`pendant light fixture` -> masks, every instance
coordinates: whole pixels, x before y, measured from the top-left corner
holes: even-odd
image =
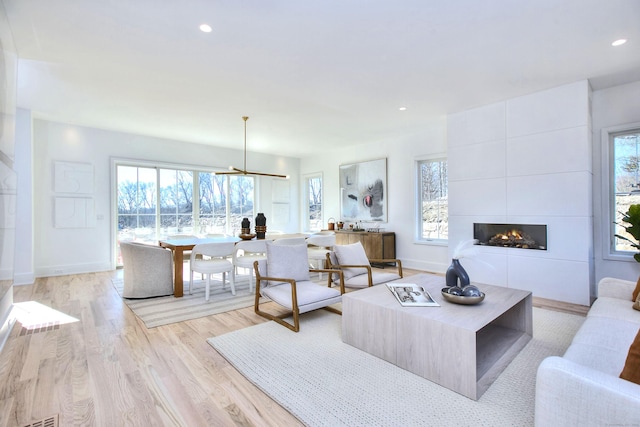
[[[246,166],[247,150],[246,144],[247,124],[248,116],[243,116],[242,118],[244,122],[244,165],[242,170],[233,166],[229,166],[229,171],[221,172],[215,172],[216,175],[247,175],[264,176],[282,178],[288,179],[290,177],[288,175],[265,173],[252,171],[248,171]]]

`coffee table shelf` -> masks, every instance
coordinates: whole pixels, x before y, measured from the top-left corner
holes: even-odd
[[[402,307],[383,284],[343,295],[342,337],[344,342],[475,400],[477,400],[532,337],[532,315],[531,292],[487,285],[477,285],[487,296],[481,304],[470,306],[448,303],[439,293],[444,284],[444,277],[430,274],[422,274],[398,280],[397,283],[413,283],[424,286],[441,307]]]

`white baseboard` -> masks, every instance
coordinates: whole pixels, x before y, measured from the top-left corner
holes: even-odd
[[[90,263],[86,264],[78,264],[59,266],[52,266],[37,268],[35,272],[35,277],[47,277],[60,276],[74,274],[92,273],[96,272],[109,271],[114,269],[111,265],[103,263]]]
[[[449,264],[443,264],[437,263],[418,260],[405,259],[401,259],[403,268],[413,269],[435,273],[440,273],[444,274],[448,268]]]
[[[15,275],[14,276],[13,282],[14,286],[19,285],[29,285],[34,283],[35,281],[35,275],[32,273],[25,273],[21,274],[17,274]]]
[[[16,322],[16,318],[10,315],[0,328],[0,354],[1,354],[5,344],[9,337],[14,326]]]
[[[13,310],[13,289],[9,287],[9,289],[0,299],[0,322],[3,322],[0,326],[0,353],[7,340],[16,321],[15,317],[12,312]]]

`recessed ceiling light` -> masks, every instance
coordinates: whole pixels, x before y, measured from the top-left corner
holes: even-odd
[[[619,46],[625,44],[627,41],[627,39],[619,39],[612,42],[612,46]]]
[[[399,109],[400,111],[404,111],[407,110],[407,107],[400,107]]]
[[[212,31],[212,29],[209,25],[205,24],[203,24],[199,26],[200,30],[206,33],[208,33]]]

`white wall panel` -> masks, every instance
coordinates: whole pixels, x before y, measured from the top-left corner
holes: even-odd
[[[504,179],[483,179],[481,180],[472,180],[449,182],[449,216],[464,215],[502,215],[506,214],[506,191]]]
[[[516,98],[507,101],[507,134],[509,138],[562,129],[589,125],[589,110],[588,106],[589,88],[587,80]]]
[[[468,273],[471,282],[482,284],[488,284],[507,287],[509,286],[508,273],[508,256],[507,249],[503,248],[484,248],[477,254],[470,258],[464,258],[459,261]]]
[[[592,252],[592,243],[591,239],[592,221],[590,217],[580,217],[548,216],[541,217],[527,216],[509,216],[506,223],[525,224],[543,224],[547,225],[547,250],[533,250],[509,249],[516,256],[535,258],[548,258],[572,261],[582,261],[590,259]]]
[[[505,103],[501,102],[488,105],[454,114],[448,116],[448,130],[447,139],[449,148],[489,141],[505,139]]]
[[[536,258],[526,258],[515,256],[510,256],[508,262],[508,277],[509,287],[531,291],[535,296],[548,299],[558,300],[581,305],[590,305],[590,290],[588,286],[590,279],[588,262],[581,262]]]
[[[516,176],[578,171],[591,171],[592,167],[589,133],[587,126],[582,126],[550,132],[540,133],[514,138],[507,139],[506,162],[507,176]]]
[[[536,175],[517,177],[512,177],[507,180],[507,214],[511,216],[515,215],[522,216],[591,216],[591,174],[584,172],[571,172],[543,175]]]
[[[505,140],[496,140],[476,144],[453,147],[449,150],[448,163],[449,181],[476,179],[483,179],[504,177],[506,172],[506,160]]]

